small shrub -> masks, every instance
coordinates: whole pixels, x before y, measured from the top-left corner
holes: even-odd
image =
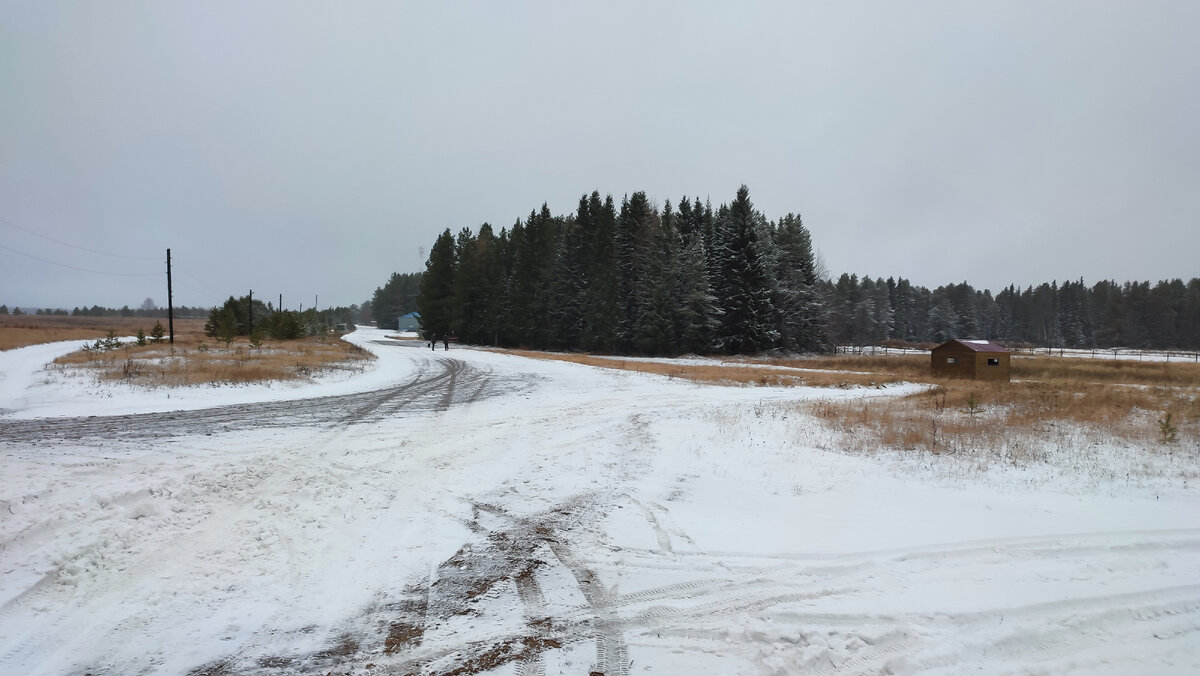
[[[151,342],[156,344],[162,342],[166,332],[160,321],[157,321],[150,334],[150,338]]]
[[[979,413],[982,410],[979,405],[975,392],[970,392],[968,395],[966,404],[968,413],[973,414]]]
[[[136,344],[139,346],[145,346],[147,343],[147,337],[143,329],[139,328],[136,337]]]
[[[1160,434],[1160,441],[1165,444],[1176,443],[1178,440],[1178,431],[1176,427],[1172,422],[1173,414],[1168,412],[1158,421]]]
[[[122,369],[123,377],[127,379],[132,379],[137,377],[143,373],[137,360],[127,357]]]
[[[237,337],[236,331],[232,325],[226,324],[219,327],[217,335],[214,337],[224,344],[227,351],[231,344]]]

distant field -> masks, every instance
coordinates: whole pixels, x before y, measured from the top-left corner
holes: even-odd
[[[214,383],[248,383],[305,379],[330,369],[359,369],[374,357],[359,348],[330,336],[281,341],[267,340],[258,348],[252,347],[244,336],[227,346],[203,334],[204,319],[175,319],[175,341],[173,346],[166,342],[139,346],[133,340],[125,340],[119,348],[107,350],[83,350],[84,345],[106,337],[111,330],[119,339],[134,336],[140,328],[148,337],[157,320],[167,326],[166,320],[122,317],[81,317],[46,315],[0,316],[0,348],[9,349],[51,342],[79,340],[81,349],[55,361],[56,367],[83,369],[101,379],[122,381],[145,386],[172,386]]]
[[[161,321],[165,328],[168,324],[165,318],[161,319],[130,317],[97,317],[28,314],[24,315],[0,315],[0,350],[6,350],[38,344],[68,340],[92,340],[105,337],[110,330],[118,336],[134,336],[140,327],[148,336],[156,321]],[[174,322],[176,337],[201,335],[205,319],[186,319],[176,318]]]

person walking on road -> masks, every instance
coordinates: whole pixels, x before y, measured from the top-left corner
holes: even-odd
[[[448,351],[448,336],[443,334],[442,339],[444,347],[444,351]]]

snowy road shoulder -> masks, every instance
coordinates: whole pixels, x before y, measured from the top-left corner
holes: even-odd
[[[388,338],[389,332],[361,327],[343,338],[349,342],[370,351],[377,359],[365,363],[361,372],[328,372],[309,382],[248,385],[204,385],[169,388],[146,388],[110,381],[99,383],[90,375],[72,370],[52,368],[54,359],[80,349],[81,341],[67,341],[33,346],[0,352],[0,416],[21,419],[51,417],[103,416],[190,410],[226,405],[295,400],[366,392],[396,385],[411,377],[420,364],[397,353],[405,344]]]

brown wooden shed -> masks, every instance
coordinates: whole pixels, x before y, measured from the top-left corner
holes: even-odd
[[[931,361],[932,371],[935,376],[960,377],[981,380],[1010,380],[1010,354],[1007,348],[993,342],[982,340],[967,340],[953,339],[931,350]]]

